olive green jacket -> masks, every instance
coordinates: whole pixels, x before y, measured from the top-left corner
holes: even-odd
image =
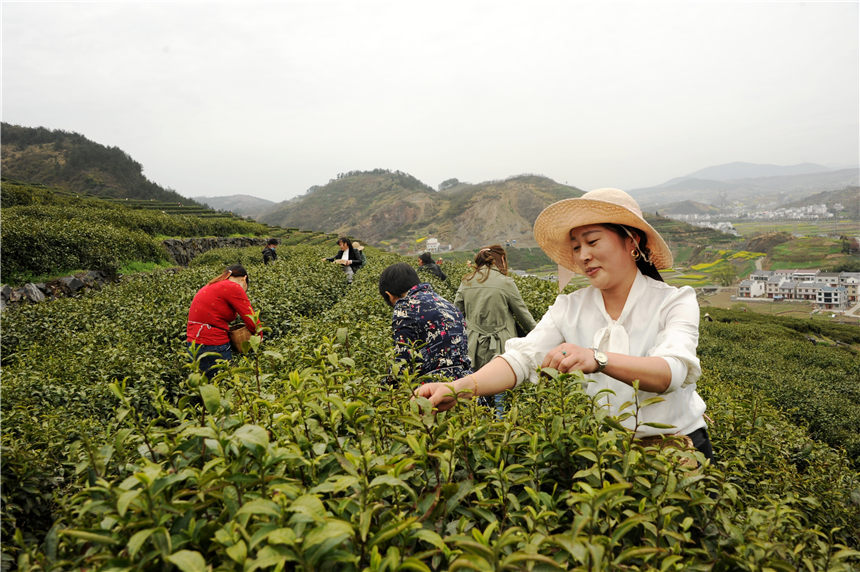
[[[463,280],[456,294],[454,303],[465,315],[469,355],[472,361],[473,370],[477,370],[495,356],[504,352],[506,340],[517,337],[517,321],[526,333],[532,330],[536,323],[525,304],[513,279],[500,273],[497,269],[492,268],[487,275],[487,271],[481,271],[469,280]],[[488,277],[482,283],[478,280],[484,276]]]

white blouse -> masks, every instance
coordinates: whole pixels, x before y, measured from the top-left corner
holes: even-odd
[[[699,309],[694,290],[688,286],[677,288],[638,273],[618,320],[614,320],[606,313],[601,292],[592,286],[564,295],[560,295],[527,337],[508,340],[502,355],[514,371],[517,385],[525,379],[538,382],[537,370],[548,352],[563,342],[634,356],[657,356],[665,359],[671,370],[671,385],[661,394],[639,390],[639,403],[649,398],[659,396],[664,400],[644,407],[639,411],[639,427],[636,437],[659,434],[688,434],[705,425],[703,417],[706,406],[696,390],[696,382],[701,374],[700,362],[696,355],[699,323]],[[631,386],[602,373],[587,374],[586,392],[592,396],[606,388],[615,393],[603,393],[598,401],[614,416],[626,412],[635,413],[633,407],[620,410],[624,403],[634,401],[634,391]],[[641,426],[642,422],[655,422],[674,425],[672,430]],[[632,415],[621,423],[626,427],[634,430],[636,421]]]

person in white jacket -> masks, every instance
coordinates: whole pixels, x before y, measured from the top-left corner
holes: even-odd
[[[417,388],[414,395],[428,398],[439,411],[454,407],[458,396],[487,396],[511,389],[527,379],[536,383],[539,368],[553,368],[563,373],[581,371],[588,377],[587,393],[592,396],[605,389],[597,401],[613,415],[620,415],[622,404],[633,400],[633,382],[639,380],[639,402],[660,394],[664,401],[643,406],[636,417],[627,417],[622,424],[635,431],[637,438],[663,434],[690,436],[695,447],[711,460],[713,453],[704,418],[705,404],[695,388],[702,371],[696,353],[699,325],[699,310],[694,290],[688,286],[677,288],[664,283],[657,268],[671,268],[673,259],[670,249],[656,230],[645,221],[635,199],[619,189],[596,189],[578,198],[562,200],[546,208],[537,218],[534,229],[535,238],[546,254],[563,268],[587,276],[590,286],[566,295],[560,295],[528,336],[506,341],[505,352],[474,373],[449,383],[430,383]],[[641,425],[647,422],[671,425],[669,429]]]

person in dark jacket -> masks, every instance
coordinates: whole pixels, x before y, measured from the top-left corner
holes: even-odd
[[[354,272],[360,268],[362,264],[361,258],[358,251],[356,251],[350,239],[346,237],[340,237],[337,242],[339,249],[337,254],[324,260],[342,265],[347,277],[349,283],[353,281]]]
[[[418,257],[419,269],[420,271],[429,272],[433,274],[442,280],[446,280],[447,277],[440,267],[434,262],[430,252],[424,252]]]
[[[269,262],[274,262],[277,258],[276,247],[278,243],[277,239],[269,239],[265,248],[263,249],[262,254],[264,264],[269,264]]]
[[[453,380],[469,374],[471,369],[464,323],[462,314],[452,303],[438,295],[429,283],[422,283],[415,269],[407,263],[400,262],[385,268],[380,275],[378,287],[383,300],[393,308],[392,323],[393,338],[395,346],[395,361],[421,375],[437,375]]]

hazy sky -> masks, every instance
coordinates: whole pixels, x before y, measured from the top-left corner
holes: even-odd
[[[628,189],[656,184],[713,165],[735,161],[788,165],[809,161],[830,166],[857,166],[860,149],[860,48],[858,44],[858,2],[646,2],[498,0],[239,2],[2,2],[2,121],[77,132],[101,144],[119,147],[141,163],[148,178],[185,196],[249,194],[280,202],[347,171],[383,168],[408,172],[433,187],[450,177],[474,183],[524,173],[540,174],[585,189],[612,185]]]

